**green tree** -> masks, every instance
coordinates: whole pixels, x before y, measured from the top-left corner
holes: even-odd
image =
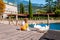
[[[32,5],[30,0],[29,1],[29,17],[32,18],[33,16],[32,9]]]
[[[3,12],[4,14],[5,9],[5,5],[3,1],[1,0],[0,1],[0,20],[2,17]]]
[[[55,12],[56,15],[60,15],[60,10],[58,8]]]
[[[56,8],[59,9],[60,9],[60,0],[57,0],[57,3]]]
[[[47,12],[50,13],[52,12],[52,6],[53,0],[46,0],[47,4],[48,4],[47,7]]]
[[[23,3],[20,3],[20,13],[24,14],[24,7]]]
[[[57,1],[54,1],[53,4],[52,10],[54,13],[56,9]]]

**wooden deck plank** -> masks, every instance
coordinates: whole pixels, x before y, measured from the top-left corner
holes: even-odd
[[[39,38],[44,34],[42,33],[36,33],[38,32],[34,33],[30,36],[29,37],[29,38],[24,39],[26,40],[30,40],[28,39],[33,40],[39,40]]]
[[[20,31],[20,30],[16,30],[16,27],[13,26],[12,25],[0,24],[0,40],[38,40],[40,36],[41,37],[44,33],[39,33],[35,31]],[[11,27],[12,26],[12,27]],[[37,37],[38,37],[38,38]]]
[[[19,33],[13,36],[12,36],[9,38],[7,39],[12,39],[20,37],[21,38],[22,38],[29,34],[31,32],[26,33],[26,30],[25,32],[23,31],[24,32],[19,32]]]

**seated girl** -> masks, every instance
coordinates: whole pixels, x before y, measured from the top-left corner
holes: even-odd
[[[20,25],[20,30],[29,30],[28,21],[27,17],[26,19],[25,17],[24,22],[23,20],[21,27]]]

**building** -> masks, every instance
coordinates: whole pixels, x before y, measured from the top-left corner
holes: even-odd
[[[6,7],[5,10],[4,15],[3,13],[3,18],[9,17],[6,15],[11,14],[17,14],[17,6],[15,5],[17,5],[15,1],[15,0],[10,1],[12,0],[3,0],[3,2],[4,2]]]

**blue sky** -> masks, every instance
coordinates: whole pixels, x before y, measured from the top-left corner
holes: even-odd
[[[41,4],[45,4],[46,3],[45,0],[31,0],[32,3]],[[28,0],[16,0],[16,3],[17,2],[26,1],[30,1]],[[4,0],[7,1],[14,2],[15,0],[11,1],[13,0]]]
[[[46,0],[31,0],[32,3],[43,4],[47,3],[44,1]],[[30,0],[26,0],[24,1],[28,1]]]
[[[32,3],[42,4],[46,4],[45,0],[31,0]],[[30,0],[26,0],[24,1],[28,1]],[[52,0],[54,1],[56,0]]]

